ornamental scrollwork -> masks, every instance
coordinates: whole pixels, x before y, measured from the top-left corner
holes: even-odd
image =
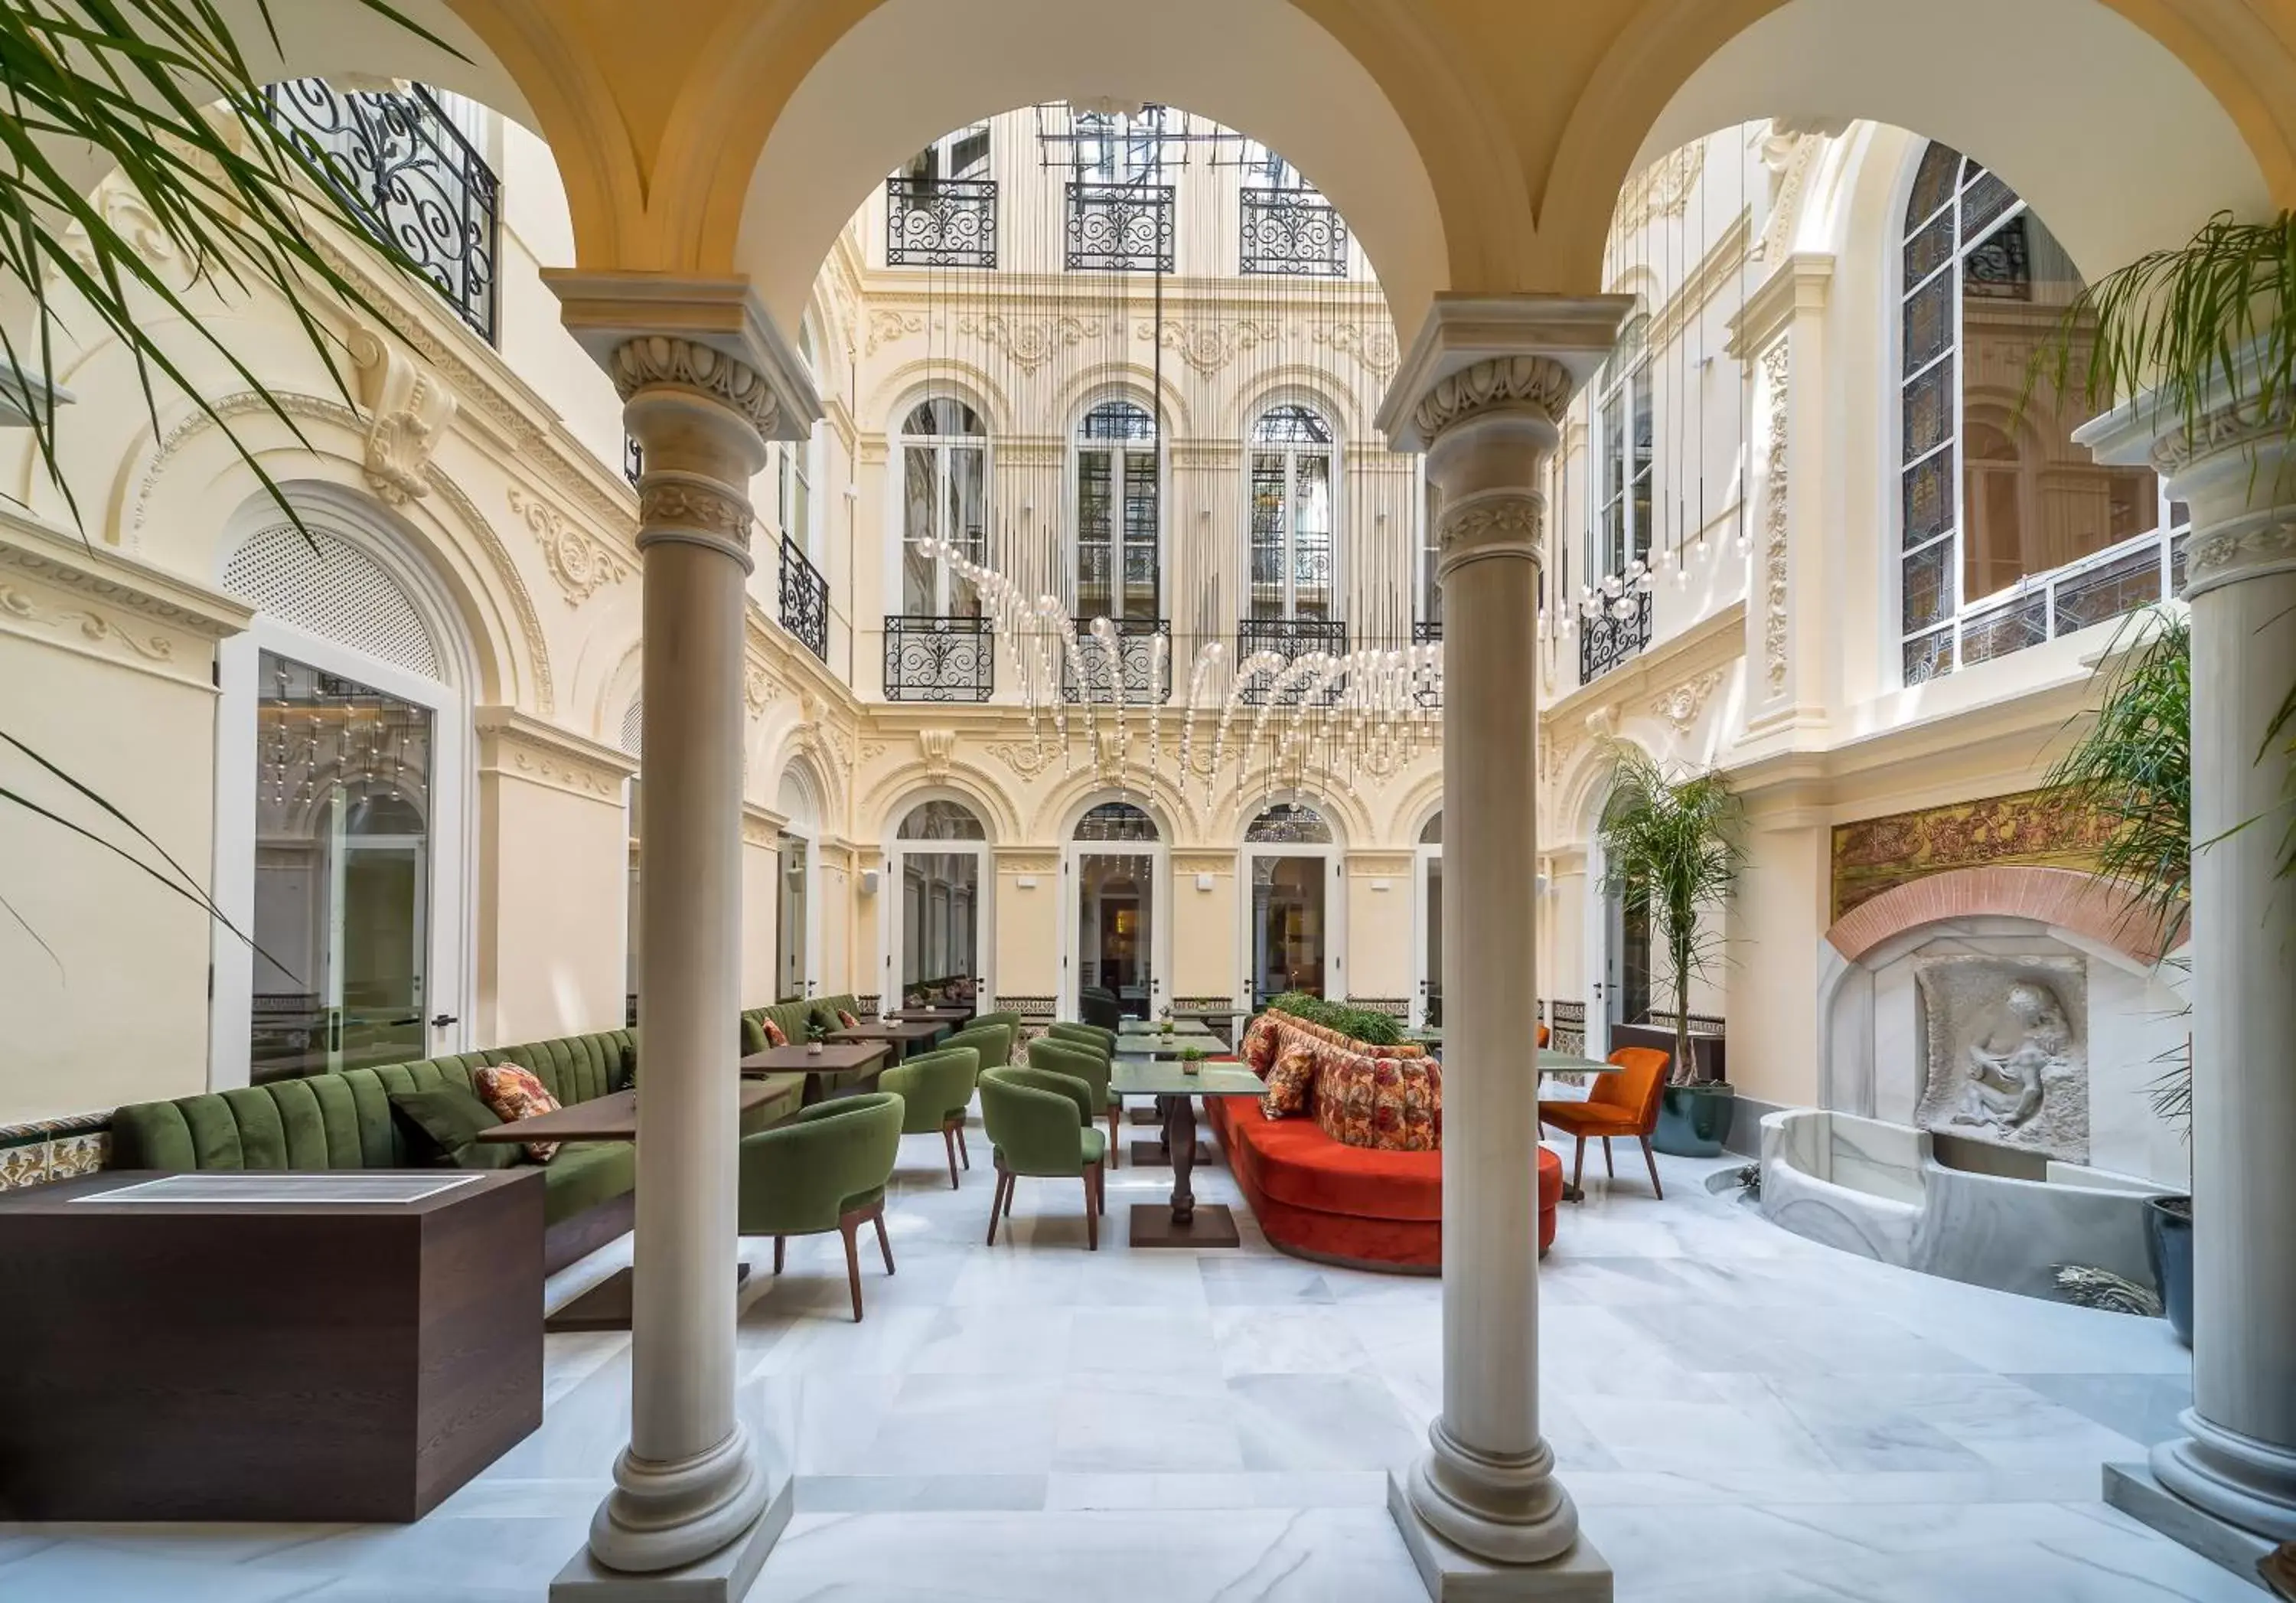
[[[653,335],[628,341],[616,349],[611,373],[619,396],[627,401],[641,390],[658,386],[669,386],[700,392],[741,414],[762,435],[771,435],[778,413],[778,401],[764,378],[746,364],[701,343],[677,337]]]
[[[745,501],[732,494],[698,483],[684,481],[662,481],[658,479],[648,482],[640,493],[641,543],[645,530],[665,527],[693,530],[720,536],[747,549],[752,516]]]
[[[1431,440],[1448,426],[1472,415],[1499,407],[1529,407],[1553,420],[1560,419],[1578,385],[1567,367],[1552,358],[1538,356],[1516,356],[1485,359],[1437,382],[1414,408],[1414,420],[1422,440]]]
[[[514,485],[508,491],[511,508],[540,544],[545,564],[562,588],[569,605],[578,607],[604,585],[624,583],[635,571],[633,565],[546,502]]]

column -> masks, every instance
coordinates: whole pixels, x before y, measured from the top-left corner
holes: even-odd
[[[1612,344],[1627,300],[1526,296],[1491,300],[1439,298],[1384,407],[1381,423],[1398,449],[1423,449],[1439,498],[1438,576],[1442,586],[1445,662],[1445,1089],[1442,1415],[1431,1426],[1429,1448],[1405,1479],[1390,1482],[1390,1505],[1433,1597],[1611,1598],[1609,1567],[1578,1533],[1578,1517],[1539,1429],[1536,1214],[1536,633],[1548,466],[1567,402]]]
[[[594,1517],[588,1545],[553,1585],[553,1596],[627,1595],[630,1571],[658,1577],[682,1597],[739,1599],[789,1514],[788,1478],[765,1468],[734,1406],[737,1182],[745,581],[751,570],[750,482],[766,462],[765,442],[788,417],[776,394],[812,395],[783,387],[795,366],[741,282],[681,283],[647,275],[553,275],[569,327],[606,367],[624,401],[624,425],[645,455],[638,489],[646,723],[640,826],[638,1135],[630,1442],[613,1465],[614,1486]]]
[[[2144,400],[2079,432],[2103,462],[2150,462],[2192,511],[2185,594],[2191,605],[2194,869],[2192,903],[2194,1109],[2191,1136],[2194,1224],[2194,1406],[2181,1419],[2188,1435],[2153,1448],[2150,1466],[2159,1483],[2192,1508],[2271,1542],[2296,1541],[2296,1079],[2288,1060],[2296,1035],[2296,990],[2287,980],[2296,952],[2296,883],[2280,877],[2290,768],[2284,740],[2266,744],[2267,728],[2296,680],[2296,454],[2283,395],[2276,417],[2259,420],[2252,408],[2217,406],[2189,436],[2181,423],[2164,432]],[[2127,1501],[2132,1512],[2222,1558],[2225,1545]]]

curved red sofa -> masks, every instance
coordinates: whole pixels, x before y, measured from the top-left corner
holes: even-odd
[[[1442,1185],[1440,1151],[1388,1151],[1347,1146],[1326,1135],[1312,1117],[1265,1118],[1255,1101],[1245,1097],[1206,1097],[1210,1122],[1218,1131],[1232,1171],[1269,1242],[1296,1255],[1362,1269],[1439,1274],[1441,1261]],[[1538,1147],[1538,1245],[1542,1256],[1554,1241],[1563,1168],[1557,1154]]]

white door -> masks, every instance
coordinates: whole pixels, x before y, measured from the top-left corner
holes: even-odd
[[[1414,979],[1412,1004],[1414,1023],[1423,1027],[1439,1023],[1441,1015],[1443,857],[1441,845],[1422,845],[1416,849],[1413,946]]]
[[[1170,928],[1168,853],[1164,844],[1133,841],[1069,842],[1063,852],[1060,1016],[1078,1017],[1078,995],[1086,985],[1100,985],[1116,993],[1120,1009],[1128,1016],[1154,1017],[1169,1003]]]
[[[993,1010],[992,965],[988,944],[994,927],[990,914],[995,885],[988,845],[983,842],[957,840],[897,841],[887,852],[887,883],[880,892],[883,961],[882,1006],[890,1009],[904,1005],[912,993],[958,979],[973,982],[976,1009]]]
[[[1345,886],[1341,854],[1338,846],[1248,845],[1244,850],[1239,950],[1244,960],[1243,991],[1256,1011],[1274,997],[1290,990],[1303,990],[1337,1002],[1349,995],[1344,968]]]

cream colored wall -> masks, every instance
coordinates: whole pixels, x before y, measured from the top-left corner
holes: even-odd
[[[1173,861],[1173,975],[1168,993],[1176,997],[1235,997],[1245,966],[1237,947],[1240,923],[1239,858],[1234,851],[1179,853]],[[1198,890],[1198,875],[1210,874],[1211,889]]]
[[[996,966],[991,976],[997,997],[1057,997],[1061,989],[1061,921],[1066,897],[1060,855],[1054,851],[999,851],[996,855],[995,928],[992,949]],[[1021,880],[1035,882],[1024,889]]]
[[[1411,1002],[1413,997],[1415,864],[1411,855],[1393,851],[1350,851],[1346,858],[1346,995],[1352,999]]]
[[[478,1004],[476,1040],[489,1044],[524,1042],[621,1027],[626,1014],[627,822],[619,797],[588,794],[503,771],[481,771],[479,783]]]
[[[745,810],[742,856],[742,952],[740,991],[744,1008],[770,1005],[778,1000],[778,924],[781,860],[775,835],[775,819],[753,809]]]

